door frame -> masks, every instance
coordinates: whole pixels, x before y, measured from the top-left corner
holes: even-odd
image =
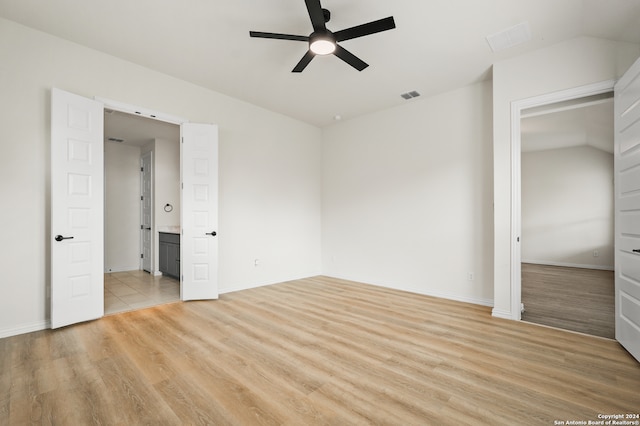
[[[105,98],[95,96],[93,99],[102,103],[105,109],[109,109],[121,112],[140,116],[156,120],[178,125],[185,123],[189,123],[189,120],[183,118],[144,108]]]
[[[615,80],[608,80],[600,82],[519,100],[511,102],[511,225],[510,229],[511,247],[510,269],[511,319],[521,321],[521,244],[520,240],[521,236],[521,124],[522,111],[529,108],[544,106],[550,104],[577,99],[614,91]]]

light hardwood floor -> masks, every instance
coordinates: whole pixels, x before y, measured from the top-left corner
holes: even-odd
[[[338,425],[365,424],[420,425],[551,425],[556,420],[597,420],[598,414],[638,413],[640,409],[640,364],[613,341],[492,317],[490,308],[328,278],[316,277],[222,295],[218,301],[181,302],[111,316],[67,328],[37,332],[0,340],[0,425],[40,424],[79,425],[195,424],[224,425]]]
[[[522,294],[521,299],[525,306],[525,311],[522,316],[522,320],[607,338],[615,339],[614,272],[610,271],[529,264],[522,264]]]

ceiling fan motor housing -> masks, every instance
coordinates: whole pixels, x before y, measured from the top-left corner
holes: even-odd
[[[319,30],[312,33],[309,38],[309,49],[315,53],[321,55],[331,54],[335,51],[336,41],[335,37],[330,30]]]

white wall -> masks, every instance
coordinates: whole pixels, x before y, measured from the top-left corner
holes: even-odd
[[[511,313],[511,177],[511,124],[510,110],[511,102],[532,97],[617,78],[624,73],[640,54],[640,50],[637,45],[585,37],[577,38],[510,59],[495,63],[493,67],[493,121],[494,137],[493,141],[494,193],[494,315],[511,319],[516,313]]]
[[[483,82],[430,98],[415,100],[402,106],[333,125],[324,131],[323,172],[323,272],[328,275],[427,294],[490,305],[492,301],[492,222],[491,135],[492,91],[490,82]],[[473,281],[468,280],[470,271],[475,276]]]
[[[154,185],[155,223],[156,227],[173,227],[180,226],[181,221],[180,214],[181,209],[180,196],[180,145],[178,140],[172,141],[160,139],[155,139],[154,160]],[[173,211],[167,212],[163,209],[166,204],[171,204],[173,207]]]
[[[55,87],[87,97],[99,96],[185,118],[193,122],[219,124],[219,178],[219,230],[220,258],[219,279],[221,292],[320,274],[321,192],[321,132],[318,128],[58,38],[0,19],[0,126],[4,134],[0,148],[0,192],[9,207],[0,209],[0,222],[6,226],[2,241],[11,246],[0,258],[3,277],[0,281],[0,337],[45,328],[49,317],[48,287],[49,283],[51,234],[49,209],[50,205],[50,89]],[[256,256],[262,259],[260,267],[253,267]]]
[[[614,261],[613,154],[588,146],[575,147],[522,153],[521,161],[522,239],[521,257],[523,262],[541,264],[613,270]],[[598,251],[598,256],[594,257],[594,251]]]
[[[139,269],[140,261],[140,148],[113,143],[105,143],[104,150],[105,173],[104,256],[104,267],[106,272],[113,272]]]

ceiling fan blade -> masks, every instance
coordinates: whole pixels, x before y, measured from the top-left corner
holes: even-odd
[[[315,31],[322,30],[326,30],[326,25],[323,11],[319,0],[305,0],[306,5],[314,30]]]
[[[336,45],[336,48],[334,52],[334,55],[341,59],[359,71],[361,71],[369,65],[363,61],[339,45]]]
[[[274,39],[290,40],[297,41],[309,41],[309,37],[307,36],[292,35],[286,34],[274,33],[266,32],[250,31],[250,37]]]
[[[302,72],[315,56],[315,55],[316,54],[309,50],[307,52],[299,62],[294,68],[291,72],[298,73]]]
[[[339,31],[333,33],[338,42],[372,34],[396,28],[393,16],[385,18]]]

